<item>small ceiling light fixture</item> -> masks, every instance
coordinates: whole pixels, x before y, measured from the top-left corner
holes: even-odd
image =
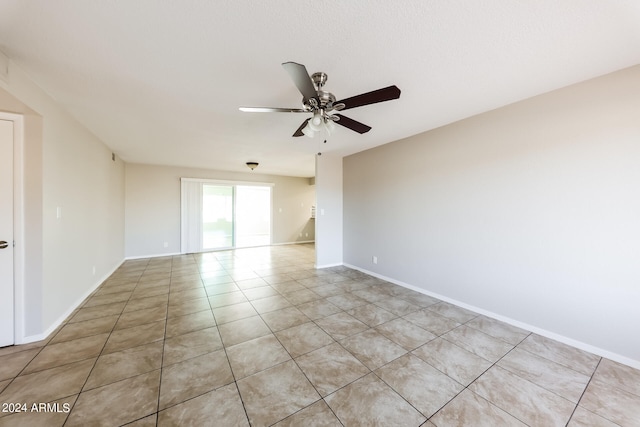
[[[246,162],[247,167],[248,167],[252,170],[253,170],[260,164],[257,162]]]

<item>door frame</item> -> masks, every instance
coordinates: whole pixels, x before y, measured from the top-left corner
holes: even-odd
[[[13,122],[14,141],[13,146],[13,186],[14,190],[13,195],[13,236],[15,244],[13,253],[14,283],[14,344],[20,344],[24,343],[25,334],[24,325],[24,287],[25,265],[25,219],[24,202],[25,198],[24,189],[24,115],[0,111],[0,119]]]

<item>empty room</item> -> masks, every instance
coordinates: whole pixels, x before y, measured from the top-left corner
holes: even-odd
[[[163,1],[0,0],[0,426],[591,426],[640,426],[640,27],[640,3],[629,0],[421,1]]]

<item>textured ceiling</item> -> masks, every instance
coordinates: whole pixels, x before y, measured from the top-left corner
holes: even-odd
[[[227,170],[246,171],[245,161],[260,161],[258,172],[297,176],[314,176],[314,154],[319,151],[347,155],[415,134],[545,92],[640,63],[640,2],[636,0],[384,0],[278,0],[266,1],[244,0],[102,0],[0,0],[0,50],[125,161]],[[320,138],[290,137],[307,116],[293,113],[241,113],[238,106],[300,107],[301,96],[280,64],[288,60],[305,64],[309,72],[324,71],[330,76],[325,87],[340,99],[394,84],[402,90],[401,99],[350,110],[344,114],[373,127],[363,136],[341,127],[324,144]]]

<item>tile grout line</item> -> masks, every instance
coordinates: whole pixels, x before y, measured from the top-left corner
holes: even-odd
[[[216,329],[219,336],[223,352],[224,350],[226,360],[230,371],[232,375],[233,381],[234,386],[240,400],[247,422],[250,426],[250,421],[246,406],[238,385],[238,381],[235,373],[231,365],[226,346],[219,331],[219,325],[212,307],[210,298],[211,297],[207,296],[207,301],[209,304],[210,309],[216,325]],[[199,272],[200,276],[204,285],[204,280],[200,271]],[[237,287],[237,282],[230,276],[234,283]],[[223,265],[223,269],[226,271]]]
[[[171,262],[171,268],[169,276],[169,291],[167,295],[167,304],[165,312],[165,321],[163,338],[162,349],[162,354],[160,358],[160,376],[158,386],[158,395],[155,414],[156,416],[156,427],[158,426],[160,415],[160,403],[162,387],[162,381],[164,369],[164,360],[166,344],[167,337],[166,335],[167,331],[167,327],[169,316],[169,308],[171,292],[171,284],[173,273],[173,261],[174,257],[172,255]]]
[[[568,419],[566,425],[570,422],[579,405],[580,401],[584,395],[603,357],[599,358],[595,368],[589,377],[589,380],[582,391],[579,399],[575,402],[574,402],[552,390],[549,389],[528,379],[523,377],[517,373],[497,365],[497,363],[513,351],[517,349],[523,351],[566,369],[573,371],[579,374],[584,375],[579,371],[541,355],[532,352],[526,349],[517,348],[528,338],[534,335],[534,332],[529,332],[529,334],[514,346],[513,349],[508,352],[495,362],[491,367],[496,366],[521,379],[564,400],[574,405],[574,407]],[[510,415],[515,417],[515,415],[511,414]]]
[[[592,373],[589,377],[589,380],[585,386],[584,389],[581,394],[567,422],[567,426],[569,422],[570,422],[579,406],[581,401],[584,396],[596,373],[603,359],[604,358],[600,357]],[[599,416],[601,415],[597,414],[595,414]],[[613,422],[614,421],[608,420],[609,421]]]
[[[515,350],[518,345],[526,339],[525,336],[519,343],[515,345],[507,352],[490,365],[488,368],[481,373],[467,385],[464,387],[463,391],[468,390],[472,393],[487,401],[491,405],[503,411],[507,414],[511,416],[524,424],[528,424],[522,420],[518,417],[507,410],[504,409],[480,395],[474,392],[473,390],[469,389],[469,386],[477,381],[492,368],[497,366],[497,363],[510,353]],[[447,341],[452,343],[452,344],[457,346],[457,344],[447,340]],[[433,414],[435,416],[437,412]],[[528,333],[527,337],[530,335]],[[452,400],[452,398],[447,404]],[[482,356],[477,355],[480,357]],[[525,380],[527,379],[522,378]],[[447,338],[442,338],[445,339]]]

